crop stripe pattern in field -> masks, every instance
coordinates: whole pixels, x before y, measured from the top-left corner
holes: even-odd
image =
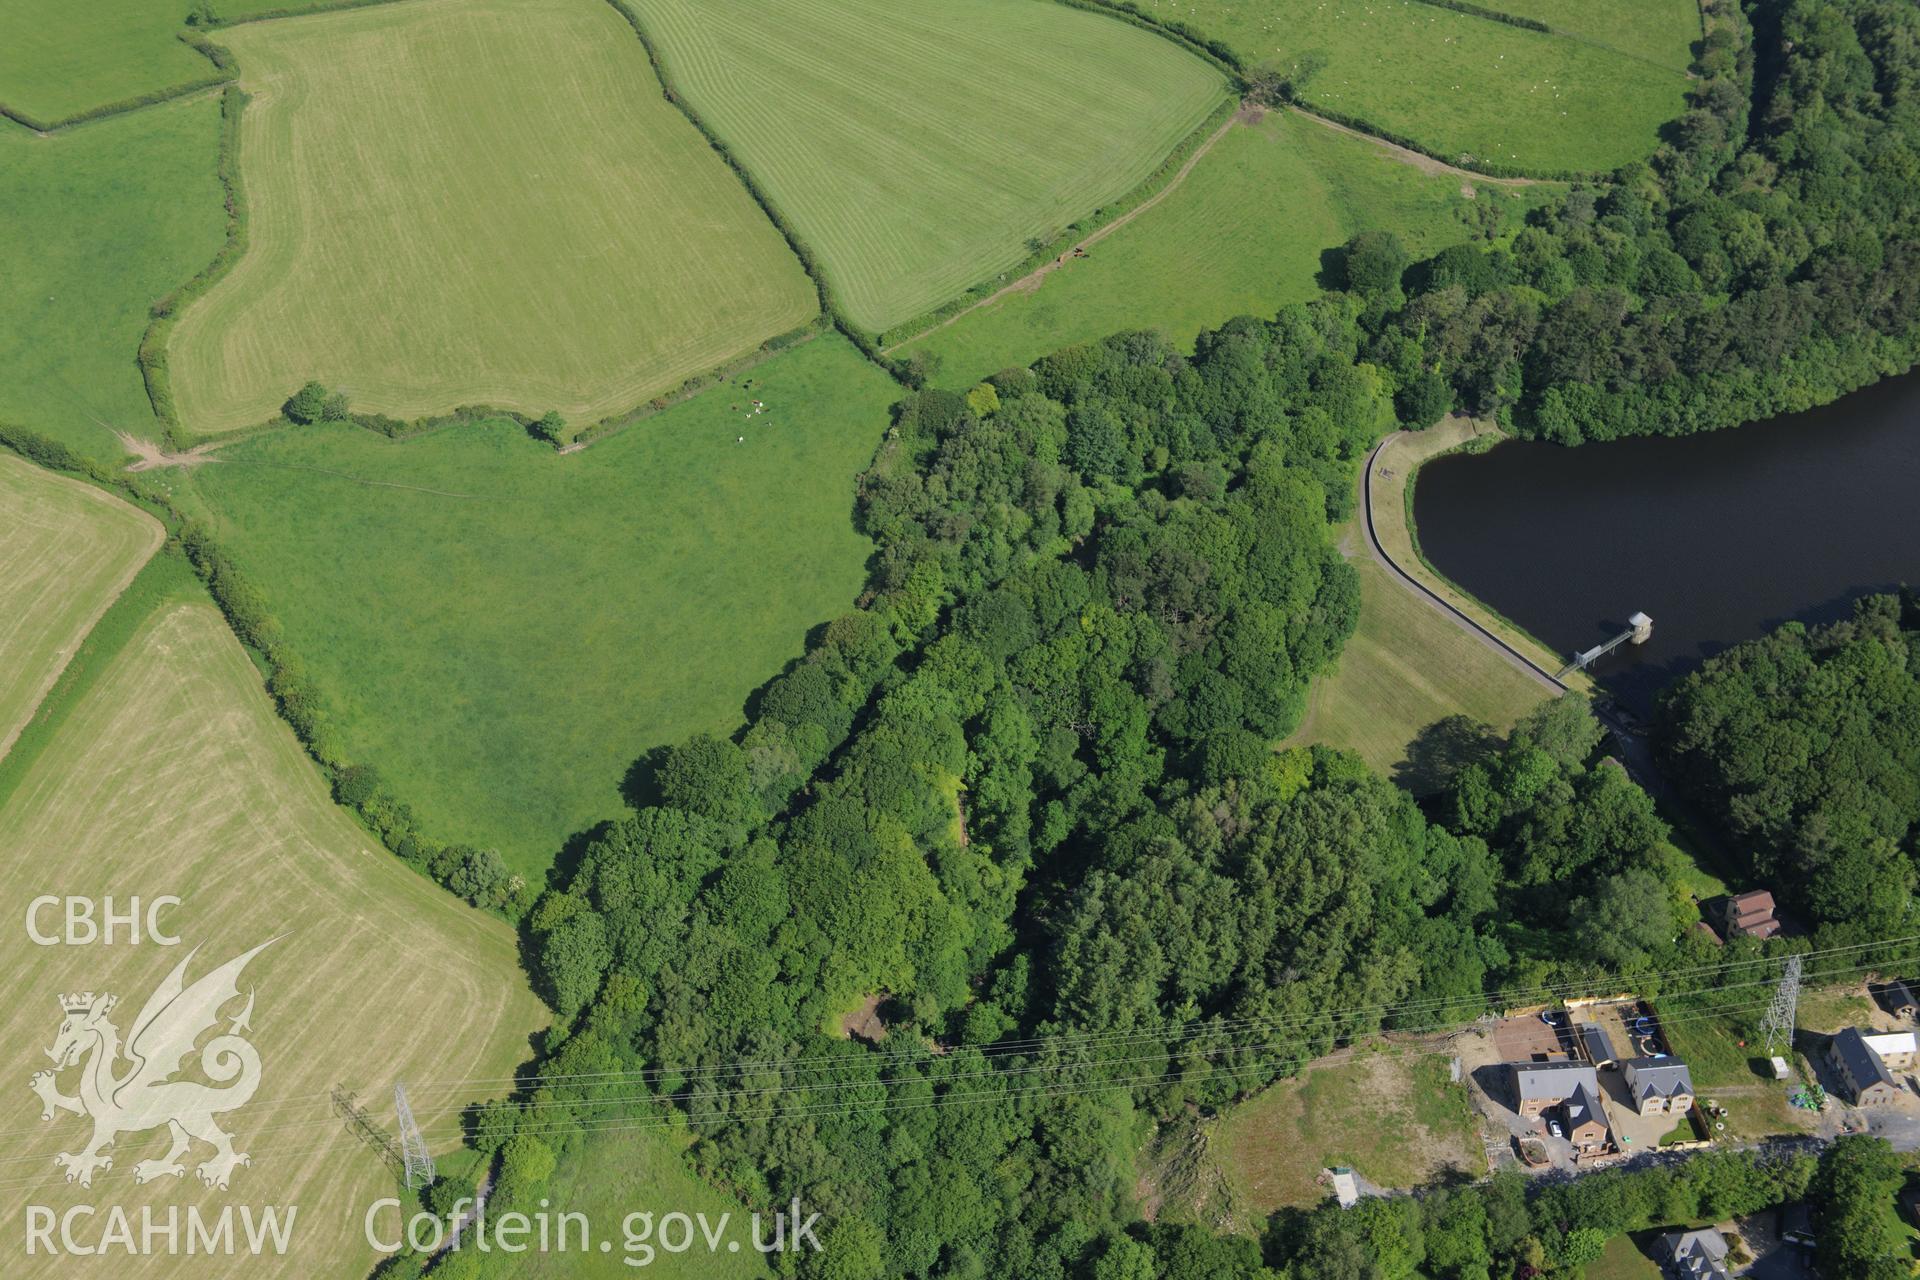
[[[1032,0],[779,0],[750,4],[742,0],[632,0],[673,84],[760,183],[814,252],[852,322],[876,332],[935,306],[1027,256],[1031,240],[1050,240],[1074,221],[1138,186],[1220,101],[1225,87],[1220,73],[1166,39],[1104,16]]]
[[[169,340],[174,403],[188,433],[230,430],[269,419],[292,390],[312,378],[347,391],[355,409],[408,418],[480,402],[535,415],[554,409],[575,420],[625,410],[808,320],[815,312],[815,293],[796,260],[724,163],[661,95],[638,41],[611,7],[597,0],[424,0],[243,26],[224,33],[254,99],[241,122],[240,171],[251,213],[248,248],[232,271],[186,309]]]

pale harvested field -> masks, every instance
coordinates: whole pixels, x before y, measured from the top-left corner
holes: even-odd
[[[30,763],[0,818],[0,912],[8,922],[9,993],[0,1012],[13,1067],[0,1099],[0,1220],[6,1222],[6,1276],[363,1276],[373,1261],[359,1228],[366,1206],[394,1186],[392,1176],[330,1115],[328,1093],[337,1084],[356,1089],[377,1122],[392,1127],[392,1082],[502,1077],[527,1058],[526,1039],[544,1015],[523,984],[508,928],[460,905],[384,852],[335,805],[290,732],[274,715],[254,667],[210,604],[170,603],[144,624],[74,708],[42,755]],[[84,1122],[63,1112],[44,1124],[28,1082],[61,1022],[60,993],[109,990],[123,999],[114,1020],[124,1034],[155,984],[197,944],[188,979],[284,933],[245,970],[240,989],[256,991],[250,1037],[264,1063],[258,1096],[222,1121],[254,1163],[236,1170],[228,1194],[201,1187],[191,1171],[208,1149],[190,1152],[186,1177],[133,1184],[134,1162],[164,1154],[165,1132],[125,1135],[89,1191],[64,1183],[51,1158],[84,1142]],[[297,1205],[290,1252],[256,1259],[26,1257],[24,1207],[84,1204],[141,1208]],[[33,946],[20,928],[31,899],[47,893],[90,897],[177,894],[185,901],[168,919],[182,946]],[[443,1127],[456,1102],[485,1094],[486,1087],[419,1089],[414,1100],[423,1125]]]
[[[87,632],[164,540],[164,529],[156,519],[98,489],[41,469],[10,455],[0,454],[0,757],[4,757],[16,737]]]
[[[408,418],[474,403],[587,420],[636,404],[808,320],[816,308],[815,292],[796,259],[733,173],[662,94],[637,36],[604,0],[424,0],[243,26],[220,32],[253,99],[242,120],[239,167],[251,208],[249,247],[232,271],[184,313],[169,343],[173,384],[181,419],[190,432],[226,431],[269,419],[292,391],[311,378],[348,391],[354,407]]]
[[[852,321],[877,332],[927,311],[1027,257],[1029,238],[1049,241],[1076,221],[1141,184],[1222,99],[1225,83],[1217,70],[1154,34],[1101,15],[1035,0],[630,0],[657,44],[669,78],[751,172],[812,250]]]

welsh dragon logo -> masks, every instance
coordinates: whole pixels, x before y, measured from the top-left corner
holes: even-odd
[[[184,975],[198,948],[179,963],[146,1001],[123,1043],[111,1016],[119,1001],[113,994],[86,992],[61,996],[64,1018],[48,1055],[56,1065],[33,1075],[30,1085],[44,1103],[43,1121],[63,1110],[93,1120],[92,1139],[78,1152],[62,1152],[53,1159],[67,1171],[66,1180],[89,1188],[95,1171],[110,1170],[114,1160],[105,1153],[119,1137],[166,1126],[172,1143],[163,1157],[138,1161],[133,1170],[136,1183],[185,1174],[181,1159],[196,1139],[213,1147],[214,1156],[197,1166],[197,1177],[210,1187],[226,1190],[235,1167],[252,1163],[213,1118],[244,1106],[253,1097],[262,1076],[259,1053],[241,1033],[249,1030],[254,1003],[252,991],[227,1028],[197,1051],[201,1072],[215,1084],[176,1078],[202,1034],[221,1023],[221,1009],[240,997],[238,980],[247,963],[277,939],[271,939],[186,985]],[[60,1093],[57,1076],[75,1066],[81,1068],[75,1097]]]

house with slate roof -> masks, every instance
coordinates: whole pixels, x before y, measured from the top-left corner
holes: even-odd
[[[1920,1020],[1920,1000],[1916,1000],[1911,986],[1903,980],[1893,979],[1879,986],[1874,993],[1882,1007],[1895,1016],[1910,1021]]]
[[[1661,1252],[1666,1270],[1670,1275],[1695,1280],[1728,1280],[1730,1273],[1726,1265],[1728,1246],[1723,1236],[1714,1229],[1670,1233],[1661,1238]]]
[[[1509,1063],[1518,1114],[1531,1119],[1540,1119],[1550,1111],[1559,1111],[1567,1140],[1579,1151],[1589,1152],[1608,1149],[1613,1142],[1595,1067],[1585,1062],[1562,1061]]]
[[[1887,1105],[1899,1097],[1901,1089],[1879,1052],[1874,1047],[1871,1041],[1889,1039],[1849,1027],[1833,1037],[1828,1049],[1828,1061],[1842,1082],[1854,1105],[1861,1107]],[[1905,1040],[1910,1043],[1913,1038],[1909,1033]],[[1906,1062],[1911,1063],[1911,1049]]]
[[[1665,1113],[1681,1114],[1690,1109],[1696,1096],[1689,1069],[1685,1063],[1673,1057],[1644,1057],[1631,1060],[1624,1064],[1623,1073],[1627,1092],[1637,1112],[1642,1115]]]

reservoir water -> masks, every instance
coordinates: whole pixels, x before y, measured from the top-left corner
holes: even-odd
[[[1441,572],[1565,656],[1613,637],[1638,609],[1654,618],[1653,638],[1645,647],[1624,646],[1595,666],[1594,674],[1619,700],[1645,715],[1657,690],[1710,655],[1792,619],[1813,623],[1845,616],[1853,596],[1920,582],[1920,375],[1919,371],[1865,389],[1823,408],[1732,429],[1682,438],[1640,438],[1568,448],[1533,442],[1506,442],[1484,454],[1443,456],[1422,468],[1413,499],[1423,553]]]

